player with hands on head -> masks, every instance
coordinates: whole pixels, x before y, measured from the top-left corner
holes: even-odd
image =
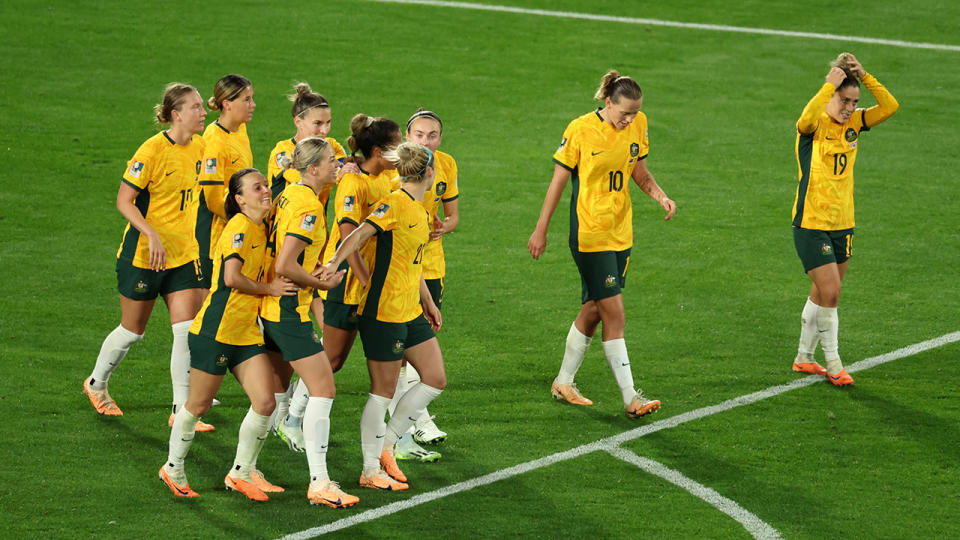
[[[876,78],[866,72],[854,55],[844,52],[834,60],[822,86],[804,108],[798,121],[795,148],[798,166],[798,182],[792,214],[792,224],[795,247],[805,271],[811,279],[810,292],[801,314],[801,332],[797,354],[791,368],[795,371],[825,376],[834,386],[852,385],[855,381],[844,368],[838,352],[838,333],[839,321],[837,309],[842,283],[852,255],[852,239],[854,232],[854,167],[857,157],[861,133],[869,130],[892,116],[899,107],[898,102]],[[870,108],[858,108],[861,82],[866,86],[878,103]],[[814,355],[818,342],[822,347],[827,364],[825,368],[815,361]]]

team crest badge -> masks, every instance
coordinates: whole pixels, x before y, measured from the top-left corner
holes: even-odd
[[[445,182],[438,182],[436,185],[436,193],[438,196],[442,196],[446,191],[447,185]]]
[[[205,161],[204,168],[204,173],[208,175],[216,174],[217,170],[217,158],[210,158]]]
[[[848,128],[845,133],[845,139],[849,142],[853,142],[858,138],[858,134],[857,133],[854,129],[850,128]]]
[[[389,210],[390,206],[386,204],[381,204],[374,210],[373,215],[379,218],[383,218],[386,212]]]
[[[632,143],[630,147],[630,156],[633,157],[637,157],[639,153],[639,145],[636,143]]]
[[[196,174],[198,174],[199,176],[201,169],[201,160],[198,160],[196,163]]]
[[[612,288],[616,286],[617,282],[615,276],[611,275],[609,275],[605,278],[604,282],[604,286],[608,288]]]
[[[244,233],[237,233],[233,235],[232,244],[232,248],[237,249],[242,248],[243,245]]]
[[[352,212],[354,209],[355,196],[344,196],[343,211],[346,212]]]
[[[833,252],[832,246],[829,244],[824,243],[821,247],[821,254],[824,255],[831,255]]]
[[[129,169],[129,173],[133,178],[139,178],[141,174],[144,167],[144,163],[139,161],[134,161],[131,165]]]
[[[227,361],[228,359],[226,355],[220,355],[217,359],[215,364],[219,367],[224,367],[227,365]]]
[[[309,231],[313,231],[316,221],[316,215],[305,215],[302,220],[300,227],[305,230]]]
[[[562,140],[562,141],[557,150],[557,153],[561,152],[564,148],[566,144],[568,139],[565,136]]]
[[[397,340],[393,347],[393,351],[395,354],[399,354],[403,352],[404,348],[404,345],[402,341],[398,340]]]
[[[147,288],[147,284],[143,281],[138,281],[135,287],[135,291],[139,293],[143,293],[146,292]]]

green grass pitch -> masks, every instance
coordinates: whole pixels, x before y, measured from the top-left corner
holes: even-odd
[[[960,329],[960,178],[955,174],[960,52],[785,36],[749,34],[377,2],[91,3],[10,0],[1,4],[0,174],[0,389],[0,537],[15,538],[274,538],[322,525],[795,379],[790,370],[808,281],[791,246],[790,210],[796,183],[793,126],[803,106],[821,85],[830,59],[849,49],[902,104],[894,118],[863,136],[857,171],[855,253],[841,298],[841,353],[848,364]],[[405,465],[413,489],[399,494],[360,490],[359,417],[369,384],[358,347],[339,376],[331,428],[330,473],[362,502],[342,512],[306,504],[307,463],[277,440],[268,441],[258,466],[289,491],[256,505],[222,487],[247,401],[229,376],[208,419],[218,431],[198,434],[186,466],[200,500],[175,500],[155,476],[167,453],[170,331],[166,310],[159,302],[142,343],[136,344],[110,382],[125,417],[97,417],[80,389],[106,334],[120,322],[113,261],[124,223],[113,203],[126,160],[153,131],[151,109],[168,81],[194,83],[207,98],[217,78],[233,71],[252,79],[258,105],[249,129],[256,166],[264,168],[273,143],[294,133],[285,95],[295,81],[307,80],[333,103],[334,135],[343,143],[354,112],[384,115],[402,122],[420,105],[438,111],[446,125],[443,148],[460,164],[461,226],[446,239],[447,273],[442,342],[449,388],[430,408],[450,436],[439,463]],[[954,343],[855,374],[856,386],[841,391],[823,382],[626,442],[623,448],[668,466],[739,504],[788,538],[960,537],[960,346]],[[592,345],[577,384],[597,405],[576,409],[549,398],[567,329],[579,306],[579,280],[566,246],[568,190],[551,224],[547,253],[535,263],[525,250],[553,169],[550,158],[568,121],[596,106],[591,97],[601,74],[613,66],[642,85],[651,141],[649,168],[680,209],[675,220],[664,224],[660,207],[633,187],[636,240],[626,289],[627,341],[638,384],[665,404],[655,417],[626,420],[599,344]],[[340,530],[338,538],[533,537],[748,538],[743,526],[682,489],[601,450]],[[502,0],[520,7],[957,45],[957,3],[883,0],[855,5],[833,2],[579,2],[571,0]]]

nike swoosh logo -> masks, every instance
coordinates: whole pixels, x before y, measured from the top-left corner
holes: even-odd
[[[166,175],[164,176],[169,176],[177,171],[172,171],[164,174]]]
[[[231,164],[233,164],[237,162],[237,160],[238,162],[240,158],[238,156],[238,158],[232,161]]]
[[[838,139],[827,137],[824,138],[827,140],[836,140]]]
[[[342,502],[340,498],[336,499],[335,501],[332,499],[328,498],[324,498],[324,499],[332,504],[336,505],[338,506],[342,504]]]
[[[408,416],[408,419],[415,422],[416,420],[417,419]]]
[[[252,248],[250,249],[255,249],[259,247],[259,245],[254,245],[250,247]]]
[[[375,202],[373,203],[367,203],[367,206],[370,207],[374,206],[377,203]]]
[[[323,445],[319,448],[322,450],[327,449],[328,447],[328,445]]]
[[[385,436],[383,435],[376,435],[376,438],[382,438]]]
[[[604,151],[600,151],[598,152],[591,152],[591,156],[595,156],[598,155]]]
[[[841,377],[840,376],[836,376],[828,375],[828,377],[834,380],[840,380]]]
[[[622,363],[622,366],[628,366],[631,364],[628,362],[626,363]]]
[[[417,226],[415,223],[414,225],[410,225],[407,227],[411,228],[415,228]]]
[[[188,493],[187,491],[180,489],[181,488],[174,483],[174,487],[178,493],[182,494],[183,495],[187,495]]]

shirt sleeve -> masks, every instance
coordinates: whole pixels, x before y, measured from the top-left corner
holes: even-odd
[[[898,102],[886,88],[874,77],[867,73],[862,79],[863,83],[875,98],[878,104],[865,110],[863,114],[863,129],[867,130],[891,117],[899,108]]]
[[[128,161],[126,170],[123,176],[123,181],[138,191],[145,189],[149,183],[153,172],[153,152],[146,141],[138,149],[133,157]]]
[[[379,200],[374,210],[365,220],[377,229],[378,233],[392,230],[397,228],[396,215],[397,213],[389,198]]]
[[[797,122],[797,128],[800,133],[805,134],[813,133],[817,128],[819,124],[819,118],[823,113],[827,104],[830,100],[836,91],[836,87],[830,83],[824,83],[818,92],[807,104],[803,110],[800,117]]]
[[[458,168],[454,159],[450,156],[449,161],[450,165],[448,171],[446,191],[442,197],[442,202],[449,202],[458,198],[459,194],[458,183]]]
[[[242,263],[245,259],[245,253],[249,248],[245,249],[248,239],[243,231],[237,231],[234,227],[230,227],[228,222],[228,226],[218,241],[223,261],[233,258],[238,258]]]
[[[363,210],[362,205],[366,204],[366,190],[363,185],[361,178],[353,174],[347,174],[341,180],[336,190],[335,211],[335,221],[338,225],[345,222],[358,226],[362,222]]]
[[[644,114],[642,125],[638,126],[642,131],[638,133],[639,147],[637,158],[638,161],[646,158],[649,153],[650,144],[649,143],[649,133],[647,117]]]
[[[221,217],[225,216],[224,205],[226,194],[226,185],[223,175],[228,157],[222,150],[207,148],[204,153],[204,157],[201,164],[201,170],[198,180],[204,195],[205,202],[209,210]]]
[[[304,241],[308,244],[312,244],[317,230],[320,225],[318,221],[323,218],[322,209],[310,208],[298,208],[292,216],[286,232],[286,236],[292,236]]]
[[[564,132],[560,145],[554,155],[553,160],[558,164],[571,171],[577,167],[579,163],[580,157],[579,141],[576,135],[576,120],[569,124]]]

